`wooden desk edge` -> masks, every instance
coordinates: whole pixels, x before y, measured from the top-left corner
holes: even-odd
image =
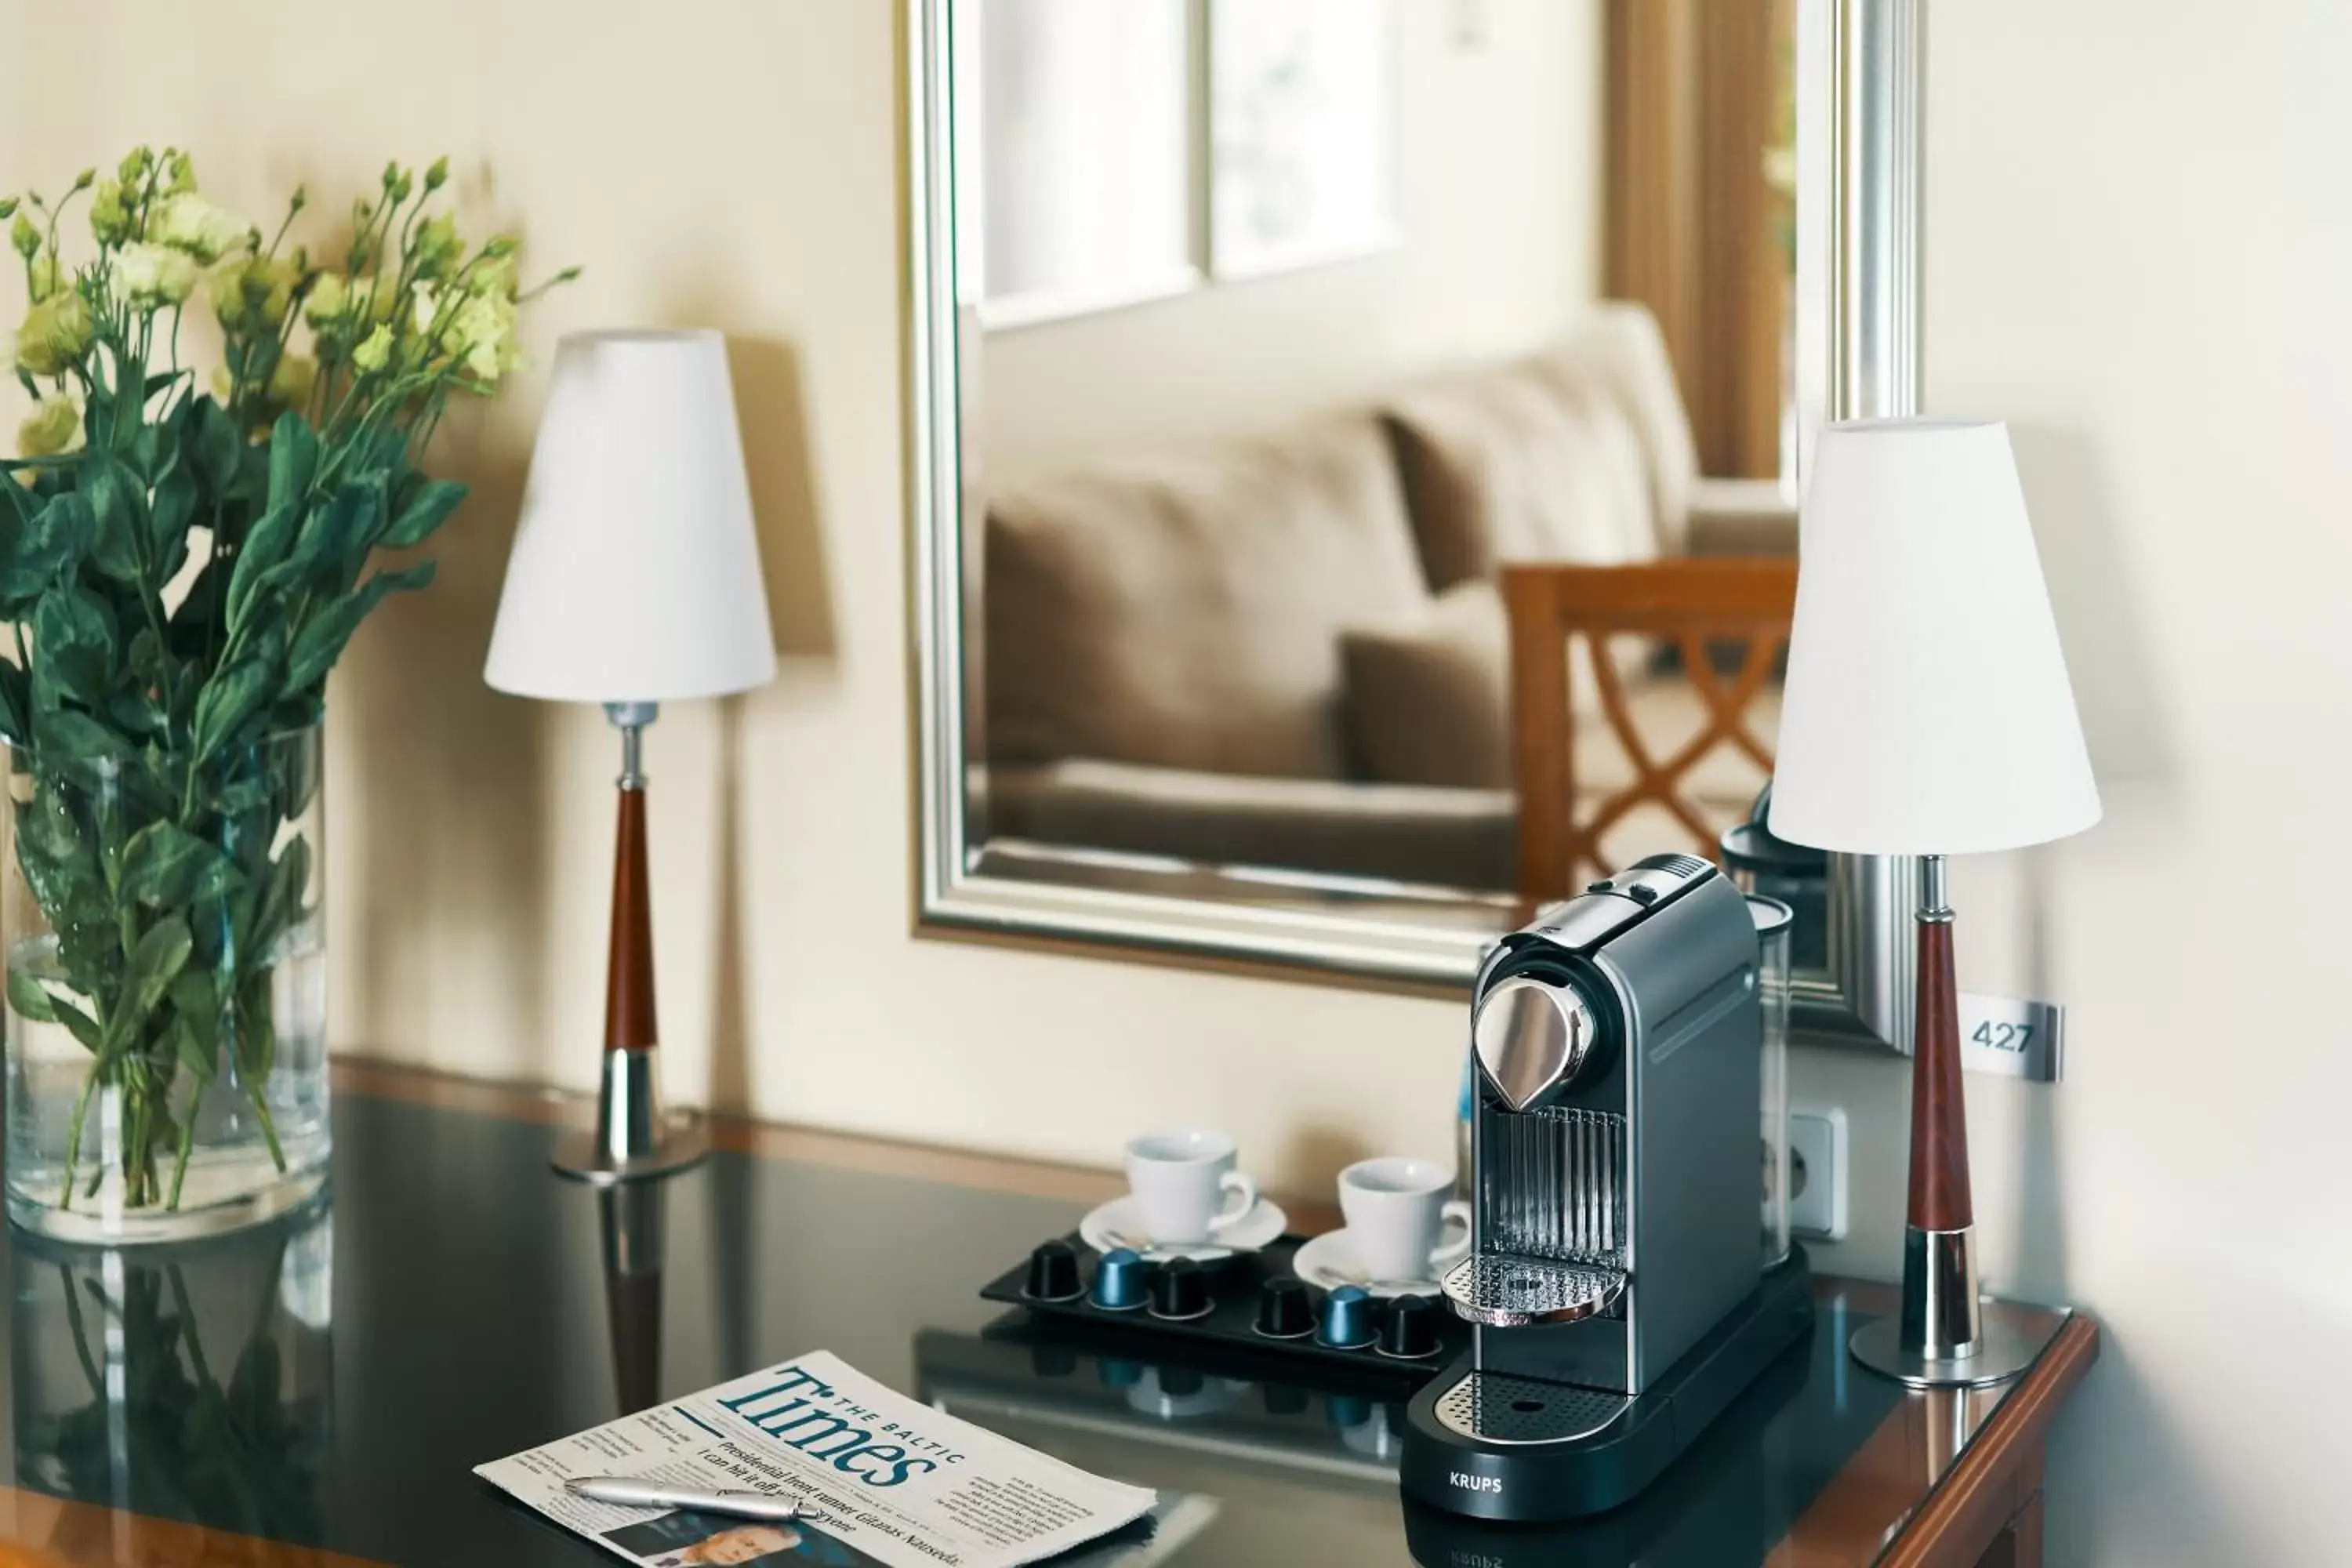
[[[1913,1515],[1880,1561],[1880,1568],[1972,1568],[2011,1521],[2039,1506],[2044,1442],[2056,1415],[2099,1353],[2097,1321],[2080,1312],[2071,1313],[2039,1358]]]

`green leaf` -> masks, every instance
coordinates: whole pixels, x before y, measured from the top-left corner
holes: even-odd
[[[124,956],[119,923],[103,903],[84,903],[68,911],[69,920],[58,929],[58,952],[63,971],[76,977],[76,983],[96,994],[112,995],[120,979]]]
[[[186,963],[194,943],[186,922],[175,915],[161,919],[142,936],[129,955],[118,1004],[107,1025],[106,1038],[109,1048],[119,1048],[136,1037],[158,1003]]]
[[[217,495],[227,490],[236,478],[245,443],[229,415],[207,395],[194,404],[192,452],[196,475],[208,490]]]
[[[148,556],[159,584],[175,576],[187,553],[187,535],[199,498],[195,479],[186,468],[173,464],[158,480],[152,493],[148,512],[146,539]]]
[[[55,1021],[65,1026],[81,1045],[95,1054],[103,1048],[103,1032],[94,1019],[77,1006],[59,998],[52,997],[51,1004],[55,1013]]]
[[[224,851],[166,820],[144,826],[131,838],[124,851],[119,896],[155,909],[174,909],[226,894],[242,876]]]
[[[287,843],[271,864],[269,875],[253,921],[249,940],[259,963],[274,962],[272,955],[278,941],[300,919],[310,870],[311,853],[307,839],[299,835]]]
[[[217,1031],[217,988],[214,975],[203,970],[192,967],[183,971],[173,982],[168,993],[175,1012],[184,1016],[197,1020],[207,1032]]]
[[[86,555],[97,529],[89,500],[77,491],[61,491],[50,497],[27,541],[26,559],[18,562],[52,576],[73,568]]]
[[[104,719],[114,726],[127,741],[135,744],[155,738],[164,726],[165,717],[163,708],[145,689],[138,687],[121,687],[110,693],[102,710]]]
[[[163,641],[152,627],[140,629],[131,638],[126,655],[126,664],[135,675],[151,681],[156,680],[164,673],[166,652]]]
[[[142,425],[134,435],[130,447],[129,460],[133,470],[144,479],[152,480],[162,473],[165,458],[167,438],[176,440],[176,437],[168,437],[164,427],[152,425]]]
[[[104,914],[108,903],[96,855],[66,799],[71,791],[44,780],[37,787],[32,798],[16,805],[16,841],[19,863],[40,909],[59,930],[61,943],[68,938],[76,910]]]
[[[47,988],[30,975],[11,966],[6,973],[5,989],[8,1005],[21,1016],[37,1023],[56,1023],[58,1018],[53,999]]]
[[[268,604],[299,587],[306,575],[305,562],[290,557],[258,574],[244,604],[247,610],[256,604]]]
[[[77,1040],[94,1052],[100,1048],[103,1034],[90,1016],[72,1003],[50,992],[31,975],[12,969],[6,976],[7,1003],[21,1016],[34,1023],[62,1025]]]
[[[293,542],[300,511],[292,505],[273,506],[250,529],[236,553],[228,584],[226,604],[228,625],[239,625],[265,574],[281,563]]]
[[[41,504],[7,475],[0,474],[0,618],[19,619],[28,611],[30,602],[47,584],[42,574],[19,567],[35,531]]]
[[[84,471],[81,490],[88,498],[96,523],[89,557],[95,569],[109,579],[130,585],[140,582],[148,519],[144,488],[125,464],[103,453],[92,456]]]
[[[278,692],[284,637],[278,625],[271,623],[254,637],[234,664],[215,673],[205,685],[197,700],[193,722],[193,743],[200,763],[212,757],[256,714],[262,710]]]
[[[380,531],[386,502],[383,477],[380,473],[342,484],[324,505],[314,508],[306,519],[289,560],[299,563],[303,581],[345,589],[370,542]]]
[[[74,766],[125,759],[129,754],[129,744],[123,737],[83,713],[71,710],[37,710],[33,718],[34,749],[42,763]]]
[[[390,476],[406,471],[410,432],[396,421],[387,421],[374,426],[372,431],[354,439],[351,448],[350,471],[360,473],[380,472]]]
[[[314,616],[298,635],[289,656],[285,692],[298,695],[322,682],[360,624],[391,592],[420,590],[432,582],[436,563],[428,561],[403,570],[375,573],[359,591],[340,598]]]
[[[273,793],[268,780],[256,773],[239,773],[216,784],[208,793],[208,805],[213,811],[223,816],[236,816],[254,809],[268,803]]]
[[[268,450],[268,507],[273,510],[283,507],[299,510],[313,481],[319,457],[319,441],[307,422],[291,411],[281,415],[273,427]]]
[[[68,492],[45,500],[16,538],[15,548],[0,564],[0,607],[12,616],[22,616],[32,601],[81,557],[96,527],[88,500],[77,493]]]
[[[91,709],[101,705],[110,682],[117,629],[112,613],[99,596],[73,585],[53,587],[40,597],[31,620],[37,653],[32,672],[32,689],[37,706],[55,707],[60,699],[69,699]]]
[[[217,990],[213,974],[192,964],[183,970],[169,988],[168,994],[175,1018],[174,1030],[176,1047],[182,1064],[206,1083],[216,1072],[220,1026]]]
[[[242,1016],[238,1047],[240,1070],[248,1083],[257,1085],[265,1083],[274,1066],[277,1045],[273,1016],[265,997],[263,1005],[247,1009]]]
[[[184,1015],[173,1030],[176,1055],[181,1065],[195,1078],[200,1085],[209,1084],[216,1073],[217,1038],[203,1039],[191,1028]]]
[[[452,481],[430,480],[424,482],[405,502],[377,542],[387,548],[404,549],[423,542],[446,521],[467,495],[467,486]]]

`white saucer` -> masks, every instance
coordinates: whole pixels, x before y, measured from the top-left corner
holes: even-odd
[[[1253,1209],[1207,1241],[1162,1246],[1151,1244],[1129,1195],[1102,1205],[1087,1215],[1078,1226],[1081,1239],[1098,1254],[1129,1246],[1150,1262],[1163,1262],[1179,1258],[1209,1263],[1259,1250],[1284,1234],[1288,1220],[1281,1207],[1262,1197]]]
[[[1391,1299],[1406,1295],[1438,1296],[1441,1288],[1434,1277],[1418,1280],[1370,1280],[1359,1258],[1348,1231],[1344,1228],[1316,1237],[1299,1247],[1292,1261],[1293,1270],[1301,1280],[1327,1291],[1347,1284],[1358,1286],[1375,1298]],[[1438,1254],[1441,1265],[1459,1260],[1467,1249]]]

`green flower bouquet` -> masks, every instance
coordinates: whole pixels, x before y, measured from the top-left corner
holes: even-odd
[[[323,967],[319,907],[320,726],[326,678],[361,622],[390,595],[429,584],[433,563],[375,568],[375,553],[422,545],[458,506],[464,487],[425,476],[418,464],[452,396],[489,397],[517,363],[516,311],[542,290],[520,288],[512,237],[470,246],[433,200],[447,184],[446,159],[421,174],[393,164],[335,238],[331,268],[289,237],[307,203],[299,189],[272,239],[201,195],[187,153],[136,149],[105,179],[85,171],[60,200],[0,199],[30,304],[7,360],[34,406],[0,472],[0,618],[12,622],[14,663],[0,661],[0,739],[7,746],[16,879],[6,912],[8,1047],[7,1204],[16,1222],[70,1237],[140,1240],[257,1219],[319,1187],[326,1152]],[[218,332],[219,369],[204,380],[181,353],[207,314]],[[87,195],[85,259],[67,260],[68,212]]]

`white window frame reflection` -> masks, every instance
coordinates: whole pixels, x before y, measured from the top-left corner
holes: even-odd
[[[954,0],[952,13],[954,156],[961,167],[956,188],[982,191],[982,200],[959,202],[954,215],[958,298],[992,331],[1062,320],[1179,296],[1206,284],[1203,148],[1199,132],[1199,5],[1190,0]],[[1017,70],[1028,74],[1020,118],[992,100],[989,85]],[[1024,264],[1007,258],[1005,246],[1025,233],[1037,256]],[[1124,207],[1120,222],[1109,227],[1093,220],[1109,203]]]

